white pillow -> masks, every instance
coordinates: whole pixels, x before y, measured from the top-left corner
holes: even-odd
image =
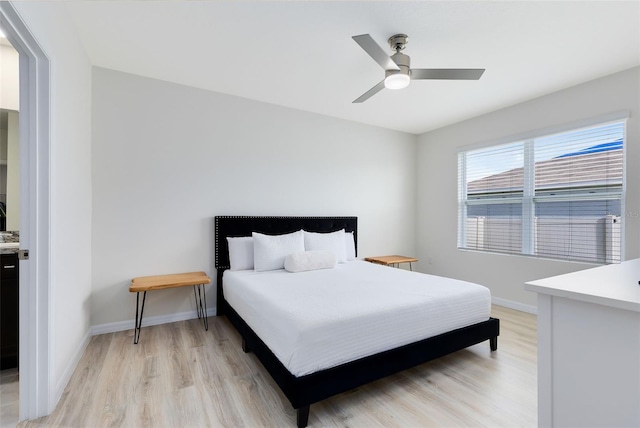
[[[269,235],[253,232],[254,256],[254,269],[257,271],[266,271],[270,270],[283,269],[285,257],[292,253],[304,251],[304,236],[302,230],[292,233],[280,235]]]
[[[287,271],[295,273],[298,272],[322,269],[328,269],[336,267],[336,258],[333,252],[329,251],[304,251],[302,252],[292,253],[285,258],[284,266]]]
[[[351,261],[356,260],[356,254],[354,234],[353,232],[346,232],[345,235],[346,255],[346,259],[347,261]]]
[[[229,252],[230,270],[233,271],[254,269],[254,258],[253,237],[227,237]]]
[[[322,250],[334,252],[338,263],[344,263],[346,259],[345,233],[344,229],[338,231],[327,233],[317,233],[304,231],[304,245],[306,251],[313,251]]]

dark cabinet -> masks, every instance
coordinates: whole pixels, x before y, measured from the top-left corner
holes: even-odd
[[[1,254],[0,271],[0,369],[6,369],[18,366],[19,326],[19,266],[17,254]]]

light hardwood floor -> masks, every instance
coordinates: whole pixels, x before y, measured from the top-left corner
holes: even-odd
[[[51,415],[34,421],[21,422],[20,427],[107,427],[282,427],[295,427],[295,411],[254,355],[242,353],[240,336],[224,317],[211,317],[209,321],[209,331],[205,332],[200,321],[194,320],[143,328],[139,345],[132,345],[133,330],[96,336],[92,338],[58,405]],[[534,315],[494,306],[492,315],[502,320],[497,352],[490,353],[488,341],[312,405],[309,418],[309,427],[535,427],[537,423],[536,346],[536,320]]]
[[[18,399],[19,381],[19,370],[16,368],[1,370],[0,373],[0,428],[11,428],[15,427],[18,420],[19,403]]]

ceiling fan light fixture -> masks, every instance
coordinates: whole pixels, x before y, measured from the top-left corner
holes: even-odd
[[[387,72],[387,75],[384,80],[384,84],[387,89],[392,89],[394,90],[406,88],[410,82],[410,76],[401,72],[402,71],[398,71],[392,70],[395,72],[391,73]]]
[[[408,41],[408,36],[404,34],[395,34],[388,39],[389,47],[396,52],[389,57],[368,33],[351,37],[355,42],[376,62],[385,70],[385,78],[362,95],[354,100],[353,103],[362,103],[385,88],[394,90],[406,88],[412,80],[479,80],[486,69],[459,69],[455,68],[447,69],[442,68],[434,69],[423,68],[419,69],[411,68],[411,58],[402,52]]]

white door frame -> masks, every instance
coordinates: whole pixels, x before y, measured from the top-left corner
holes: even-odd
[[[29,250],[29,260],[20,260],[19,335],[20,399],[19,420],[34,419],[51,413],[55,406],[51,378],[52,337],[51,332],[52,323],[50,285],[50,193],[49,189],[50,167],[49,143],[50,139],[50,66],[48,58],[11,3],[2,1],[0,5],[0,26],[8,39],[19,54],[20,102],[19,122],[20,168],[20,248]]]

